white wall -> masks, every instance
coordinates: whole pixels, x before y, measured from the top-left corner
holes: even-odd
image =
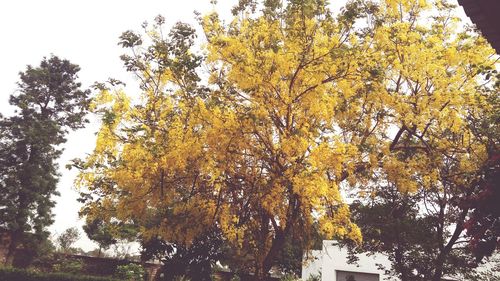
[[[312,274],[316,274],[321,271],[322,281],[344,281],[342,280],[336,280],[336,270],[355,272],[364,273],[379,274],[379,280],[399,280],[384,274],[383,270],[378,269],[377,263],[389,268],[390,266],[390,261],[383,255],[379,254],[368,256],[364,254],[357,255],[360,260],[355,264],[348,264],[347,261],[348,252],[346,248],[341,248],[336,241],[326,240],[323,243],[323,249],[320,251],[313,251],[311,254],[312,258],[305,260],[302,270],[302,280],[307,280]]]
[[[309,255],[304,257],[303,265],[302,270],[302,274],[301,279],[305,281],[306,280],[311,276],[313,275],[317,275],[321,272],[322,264],[322,251],[320,250],[313,250]]]
[[[373,274],[379,274],[379,281],[398,281],[399,279],[386,274],[383,270],[378,270],[378,263],[389,269],[391,264],[386,256],[381,254],[370,255],[362,254],[358,254],[359,261],[355,264],[347,264],[348,251],[346,247],[341,248],[335,240],[323,240],[323,250],[314,250],[310,252],[308,256],[304,256],[301,280],[306,281],[312,275],[317,275],[321,272],[321,281],[346,281],[344,280],[337,280],[337,271],[342,271]],[[500,254],[496,254],[485,262],[487,263],[479,265],[478,272],[485,272],[489,270],[493,270],[494,266],[500,261]],[[456,281],[465,279],[458,277],[451,277],[447,276],[442,278],[443,281],[447,280]],[[362,280],[358,277],[356,278]]]

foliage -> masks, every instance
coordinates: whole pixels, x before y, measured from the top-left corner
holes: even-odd
[[[477,172],[475,181],[470,184],[469,188],[471,191],[468,197],[460,202],[460,206],[462,210],[471,210],[467,220],[464,224],[469,239],[469,245],[479,263],[484,257],[491,256],[494,251],[499,249],[500,245],[500,207],[497,202],[500,200],[500,187],[497,182],[500,182],[500,150],[499,146],[500,142],[500,95],[497,94],[500,90],[500,74],[495,67],[486,67],[480,70],[486,79],[490,79],[494,83],[487,83],[480,88],[490,106],[484,109],[480,112],[474,112],[468,116],[468,120],[469,128],[475,137],[481,141],[485,145],[488,157],[485,162]]]
[[[71,255],[76,253],[67,254],[61,251],[54,251],[35,259],[31,264],[21,267],[24,268],[28,268],[30,269],[48,273],[53,272],[67,273],[76,274],[84,274],[88,272],[88,268],[86,263],[80,258]]]
[[[84,266],[82,261],[80,260],[60,259],[56,262],[57,263],[52,264],[52,269],[56,272],[62,272],[76,274],[81,274],[82,270]]]
[[[285,274],[284,276],[280,278],[280,281],[296,281],[301,279],[299,278],[297,278],[297,276],[293,274]]]
[[[57,242],[64,253],[68,253],[71,252],[72,246],[80,237],[80,233],[76,227],[72,227],[68,228],[62,233],[57,237]]]
[[[467,236],[471,238],[469,244],[478,262],[487,256],[491,256],[494,252],[500,248],[500,207],[498,203],[500,200],[500,169],[500,152],[491,155],[482,172],[482,180],[478,183],[479,189],[476,193],[472,194],[465,202],[462,202],[461,207],[471,209],[471,212],[464,226]]]
[[[67,61],[54,56],[41,60],[40,65],[36,67],[28,66],[25,71],[20,73],[19,91],[10,96],[10,104],[16,108],[13,116],[0,118],[0,194],[0,225],[11,237],[6,262],[11,265],[16,249],[20,244],[27,243],[27,239],[42,241],[47,238],[46,227],[53,222],[51,209],[54,205],[53,196],[57,195],[56,188],[58,177],[56,161],[62,150],[59,145],[64,143],[67,130],[81,128],[86,121],[84,117],[87,111],[89,102],[88,98],[89,92],[81,90],[81,84],[77,82],[79,67]]]
[[[279,251],[280,252],[276,255],[275,262],[276,262],[275,269],[276,270],[281,273],[290,276],[300,276],[302,271],[303,261],[304,255],[307,250],[307,247],[300,238],[304,233],[300,230],[296,233],[294,233],[287,238],[283,246]],[[314,228],[313,233],[307,235],[311,237],[311,244],[312,249],[318,249],[322,247],[323,240],[321,234],[317,232],[316,228]]]
[[[437,267],[439,251],[449,240],[441,240],[439,225],[449,225],[453,220],[453,214],[458,209],[450,206],[448,201],[445,206],[451,210],[446,212],[446,216],[440,217],[424,208],[421,204],[434,205],[433,196],[436,196],[436,191],[429,191],[414,193],[401,193],[395,188],[386,187],[377,193],[377,197],[364,203],[358,201],[352,204],[351,207],[355,221],[361,226],[364,239],[362,246],[351,248],[351,263],[357,260],[355,255],[360,252],[381,253],[386,254],[393,265],[384,269],[403,280],[431,280]],[[476,266],[469,251],[466,248],[455,246],[447,254],[443,264],[443,274],[454,276],[469,271]],[[448,230],[444,230],[446,239],[452,237]]]
[[[26,234],[23,240],[23,249],[15,252],[12,264],[12,266],[17,267],[24,268],[30,266],[31,264],[38,263],[54,253],[55,247],[50,239],[41,237],[37,235],[30,234]]]
[[[471,281],[500,281],[500,275],[497,274],[500,272],[500,256],[496,255],[498,256],[494,256],[484,259],[486,260],[482,267],[478,270],[472,271],[468,273],[464,276],[464,280]]]
[[[284,244],[282,248],[276,258],[276,267],[280,272],[285,273],[286,276],[293,276],[300,275],[302,268],[303,258],[305,247],[299,243],[294,243],[294,240],[290,237]]]
[[[135,260],[131,253],[132,249],[132,245],[128,242],[123,241],[113,245],[112,253],[111,256],[117,259],[131,260]]]
[[[323,280],[321,278],[321,272],[317,274],[314,274],[310,275],[306,281],[319,281]]]
[[[183,245],[177,245],[163,241],[158,238],[143,242],[142,258],[146,260],[150,259],[154,257],[161,260],[163,264],[162,270],[163,274],[162,280],[175,280],[176,277],[183,276],[193,281],[202,281],[211,280],[212,270],[215,266],[217,261],[224,261],[225,257],[224,253],[224,243],[220,231],[212,229],[207,231],[192,242],[189,246]]]
[[[135,242],[138,238],[138,227],[132,223],[116,222],[109,222],[95,216],[93,219],[88,218],[83,228],[88,238],[97,243],[99,247],[97,250],[96,256],[102,256],[102,249],[106,250],[113,246],[114,256],[118,258],[125,259],[130,258],[129,254],[130,248],[130,242]]]
[[[16,269],[5,267],[0,267],[0,280],[13,281],[117,281],[117,279],[108,278],[102,277],[89,276],[81,275],[75,275],[67,273],[38,273],[33,271],[27,270]]]
[[[101,252],[103,249],[106,250],[112,245],[118,241],[113,237],[113,233],[111,227],[102,220],[98,219],[94,219],[92,220],[87,220],[85,226],[84,224],[83,229],[89,239],[97,243],[99,247],[98,256],[101,256]]]
[[[115,276],[117,279],[129,281],[140,281],[144,280],[145,272],[145,271],[142,266],[137,264],[132,263],[128,263],[130,264],[118,266],[116,269]]]
[[[381,170],[374,173],[372,182],[362,188],[362,199],[352,206],[355,220],[362,228],[365,241],[356,252],[386,252],[392,262],[391,272],[402,280],[439,280],[444,275],[469,275],[484,257],[492,255],[498,247],[498,238],[500,233],[499,216],[498,199],[498,184],[493,184],[498,179],[498,144],[500,128],[498,121],[498,109],[500,105],[498,98],[499,85],[494,62],[490,65],[479,67],[474,74],[485,84],[476,86],[476,100],[481,100],[480,105],[474,102],[462,104],[463,114],[461,130],[456,132],[450,124],[435,132],[430,131],[433,127],[430,121],[421,133],[415,134],[403,131],[393,149],[401,150],[393,154],[399,163],[406,163],[405,168],[412,168],[411,182],[400,180],[402,172],[390,164],[384,163]],[[439,12],[449,16],[453,6],[442,6]],[[443,28],[453,28],[445,25],[442,18],[437,17]],[[461,34],[462,38],[472,38],[465,34]],[[464,53],[463,45],[458,47]]]
[[[364,239],[362,246],[350,250],[355,254],[361,252],[386,253],[392,263],[392,268],[385,268],[402,280],[439,280],[435,275],[460,276],[470,276],[475,274],[474,270],[485,256],[491,256],[498,246],[498,205],[495,197],[497,188],[494,183],[498,165],[494,156],[485,160],[483,167],[479,167],[474,174],[463,173],[461,180],[467,179],[460,185],[450,180],[456,172],[452,163],[440,170],[440,177],[433,183],[434,187],[423,188],[420,184],[416,192],[400,191],[393,182],[376,189],[376,195],[354,203],[351,206],[355,222],[361,226]],[[352,261],[356,260],[356,256],[351,256]]]
[[[466,274],[464,279],[468,281],[500,281],[500,275],[497,273],[500,272],[500,260],[499,256],[495,256],[490,258],[489,258],[485,265],[480,269],[482,270],[475,271],[469,272],[471,273]]]
[[[232,20],[226,25],[215,12],[199,19],[206,36],[205,57],[197,53],[194,46],[195,30],[184,24],[176,24],[167,35],[161,30],[165,19],[158,17],[152,29],[144,24],[146,37],[129,31],[122,35],[120,44],[132,54],[122,56],[126,68],[137,76],[141,83],[136,100],[115,85],[112,89],[100,84],[101,93],[93,105],[93,110],[103,118],[93,155],[75,164],[82,170],[77,184],[90,190],[83,213],[91,218],[101,216],[108,220],[131,221],[141,226],[141,236],[189,245],[207,229],[214,226],[220,229],[229,249],[230,259],[262,280],[268,275],[287,239],[295,233],[306,251],[313,243],[312,233],[319,233],[323,238],[361,241],[360,229],[350,220],[350,212],[341,195],[339,187],[362,187],[367,194],[377,195],[375,182],[388,183],[402,192],[415,192],[420,189],[440,189],[444,178],[457,188],[469,183],[471,179],[457,176],[474,174],[486,157],[484,145],[470,133],[466,117],[472,112],[480,114],[489,107],[483,85],[491,82],[482,70],[495,68],[493,51],[482,37],[467,30],[457,34],[450,6],[443,1],[385,0],[378,4],[361,1],[352,1],[335,19],[324,1],[241,1]],[[202,68],[209,71],[208,82],[201,78]],[[439,260],[444,259],[449,249],[440,249]]]

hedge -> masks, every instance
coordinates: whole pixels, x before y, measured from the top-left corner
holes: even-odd
[[[41,273],[32,271],[13,268],[4,268],[0,267],[0,281],[120,281],[112,278],[81,275],[77,275],[66,273]]]

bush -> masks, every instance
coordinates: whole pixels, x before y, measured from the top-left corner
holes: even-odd
[[[309,281],[321,281],[322,278],[321,273],[321,272],[317,274],[314,274],[310,275],[308,279],[306,280]]]
[[[81,273],[83,268],[83,262],[80,260],[71,260],[65,259],[53,264],[52,267],[55,272],[60,272],[76,274]]]
[[[231,281],[241,281],[241,280],[240,276],[239,276],[235,274],[235,275],[232,276],[230,280]]]
[[[122,280],[133,281],[140,281],[144,279],[145,272],[142,266],[141,266],[137,264],[129,263],[131,264],[121,265],[116,268],[115,277]]]
[[[110,278],[90,276],[80,275],[76,275],[65,273],[41,273],[33,271],[11,268],[6,268],[0,267],[0,280],[5,281],[118,281],[118,280]]]
[[[287,274],[283,276],[280,279],[280,281],[296,281],[301,280],[293,274]]]

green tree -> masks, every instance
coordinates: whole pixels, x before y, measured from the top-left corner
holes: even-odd
[[[500,200],[500,171],[500,125],[500,97],[497,92],[500,92],[500,73],[494,68],[484,69],[484,77],[495,77],[495,82],[492,86],[483,88],[489,102],[492,106],[485,112],[470,114],[469,118],[469,122],[471,129],[476,137],[481,139],[486,144],[486,148],[489,158],[478,173],[478,180],[470,197],[461,204],[462,209],[466,208],[472,210],[465,224],[467,235],[470,240],[469,244],[477,260],[481,260],[486,256],[490,256],[496,250],[500,249],[500,207],[498,203]]]
[[[471,272],[467,274],[465,279],[469,281],[500,281],[500,275],[497,273],[500,272],[500,258],[497,254],[497,256],[490,257],[482,267],[481,270]]]
[[[437,264],[436,260],[441,246],[446,241],[441,241],[438,228],[449,225],[452,218],[452,212],[442,217],[437,216],[436,213],[424,213],[421,203],[432,204],[432,208],[437,207],[437,214],[449,207],[449,201],[441,209],[432,202],[424,202],[433,198],[436,194],[427,191],[414,193],[401,192],[391,184],[378,191],[376,197],[365,201],[357,201],[350,205],[355,220],[362,230],[364,240],[361,247],[350,247],[351,262],[357,261],[356,254],[365,252],[386,254],[391,262],[391,268],[384,268],[404,281],[431,280],[432,276]],[[459,266],[466,267],[468,261],[471,261],[471,257],[459,249],[454,249],[447,254],[443,265],[445,274],[457,273]],[[445,236],[448,238],[452,235],[447,230]],[[454,247],[455,242],[449,244]],[[452,209],[457,212],[457,207]]]
[[[53,222],[53,216],[51,210],[54,205],[53,196],[58,195],[56,188],[59,176],[56,161],[62,151],[61,144],[65,143],[65,137],[70,129],[77,129],[82,127],[86,121],[85,116],[88,108],[90,90],[81,90],[81,83],[77,82],[79,67],[66,60],[53,56],[43,59],[38,67],[28,66],[25,71],[20,73],[19,90],[10,97],[10,104],[16,108],[14,116],[0,118],[0,195],[0,225],[10,238],[10,242],[6,259],[6,264],[12,264],[14,255],[19,245],[27,242],[26,238],[42,240],[47,238],[48,233],[45,228]]]
[[[117,278],[128,281],[140,281],[144,280],[145,272],[144,268],[140,265],[132,263],[130,263],[125,265],[121,265],[117,267],[114,275]]]
[[[58,236],[57,241],[63,253],[70,253],[72,249],[72,245],[80,238],[80,234],[77,228],[73,227],[66,229],[62,234]]]
[[[454,74],[458,81],[482,81],[468,90],[459,87],[443,100],[431,81],[431,72],[427,71],[417,75],[413,64],[408,64],[411,56],[420,52],[401,52],[408,44],[412,29],[420,25],[417,19],[408,25],[410,33],[397,34],[405,24],[404,13],[394,9],[402,17],[394,22],[401,27],[390,30],[393,36],[387,37],[385,45],[378,45],[386,52],[394,52],[401,60],[404,70],[397,73],[393,90],[397,92],[403,87],[410,87],[410,103],[392,142],[388,148],[391,153],[380,158],[371,175],[371,180],[362,184],[362,199],[352,206],[355,220],[362,229],[364,243],[358,250],[362,252],[385,252],[392,262],[391,272],[402,280],[440,280],[447,275],[461,275],[472,271],[480,260],[494,251],[498,240],[498,208],[495,200],[498,196],[496,185],[491,185],[498,177],[498,163],[494,155],[498,153],[498,111],[499,105],[498,98],[499,86],[497,73],[498,59],[479,66],[471,62],[466,63],[468,70],[475,67],[475,71],[454,72],[458,70],[444,67],[443,82],[448,86]],[[442,41],[446,54],[440,57],[454,60],[454,56],[465,57],[467,52],[474,50],[476,45],[484,45],[485,41],[467,29],[457,35],[458,41],[468,39],[454,47],[449,44],[451,38],[446,38],[450,32],[456,32],[457,28],[451,22],[459,20],[453,16],[454,7],[445,1],[436,1],[435,9],[429,12],[435,14],[432,32],[426,43],[438,38]],[[443,106],[437,109],[435,117],[417,122],[417,118],[425,118],[428,106],[416,105],[423,99],[439,103]],[[466,93],[476,92],[474,97],[459,106],[446,109],[453,98],[466,99]],[[389,1],[395,4],[414,3],[418,1]],[[471,251],[477,245],[486,249],[476,249],[476,259]],[[405,15],[411,20],[418,12]],[[457,115],[461,118],[453,120]]]
[[[479,264],[487,257],[493,255],[498,248],[498,239],[500,231],[498,200],[500,194],[498,184],[500,163],[497,149],[493,149],[483,165],[473,173],[457,173],[456,164],[451,161],[439,169],[439,178],[429,187],[422,187],[423,181],[417,177],[416,181],[419,188],[415,191],[402,190],[393,182],[387,182],[387,178],[380,178],[368,196],[350,205],[354,219],[362,229],[364,240],[361,247],[351,247],[352,260],[356,260],[355,254],[361,252],[386,253],[392,263],[391,268],[385,268],[404,281],[439,280],[444,276],[482,276],[474,273]],[[418,152],[407,152],[406,157],[414,157]],[[459,180],[455,179],[457,174]]]
[[[157,238],[153,238],[142,242],[142,249],[141,256],[143,260],[148,260],[153,258],[160,259],[164,265],[162,269],[163,275],[161,280],[170,281],[175,280],[183,275],[193,281],[206,281],[211,280],[212,269],[215,267],[217,261],[224,262],[227,257],[225,254],[227,249],[221,231],[217,229],[209,229],[203,235],[198,238],[189,246],[180,244],[169,243]]]
[[[92,220],[87,220],[85,226],[84,224],[83,229],[89,239],[97,243],[99,247],[98,250],[98,256],[100,257],[102,253],[102,250],[107,250],[111,245],[116,244],[117,240],[113,235],[112,227],[111,227],[101,219],[94,219]]]
[[[500,152],[495,152],[490,158],[483,171],[482,177],[476,192],[460,205],[464,208],[472,210],[464,226],[467,233],[467,237],[470,238],[469,244],[477,260],[481,261],[484,257],[491,256],[494,252],[500,248],[500,208],[498,204],[500,201],[500,170]]]

